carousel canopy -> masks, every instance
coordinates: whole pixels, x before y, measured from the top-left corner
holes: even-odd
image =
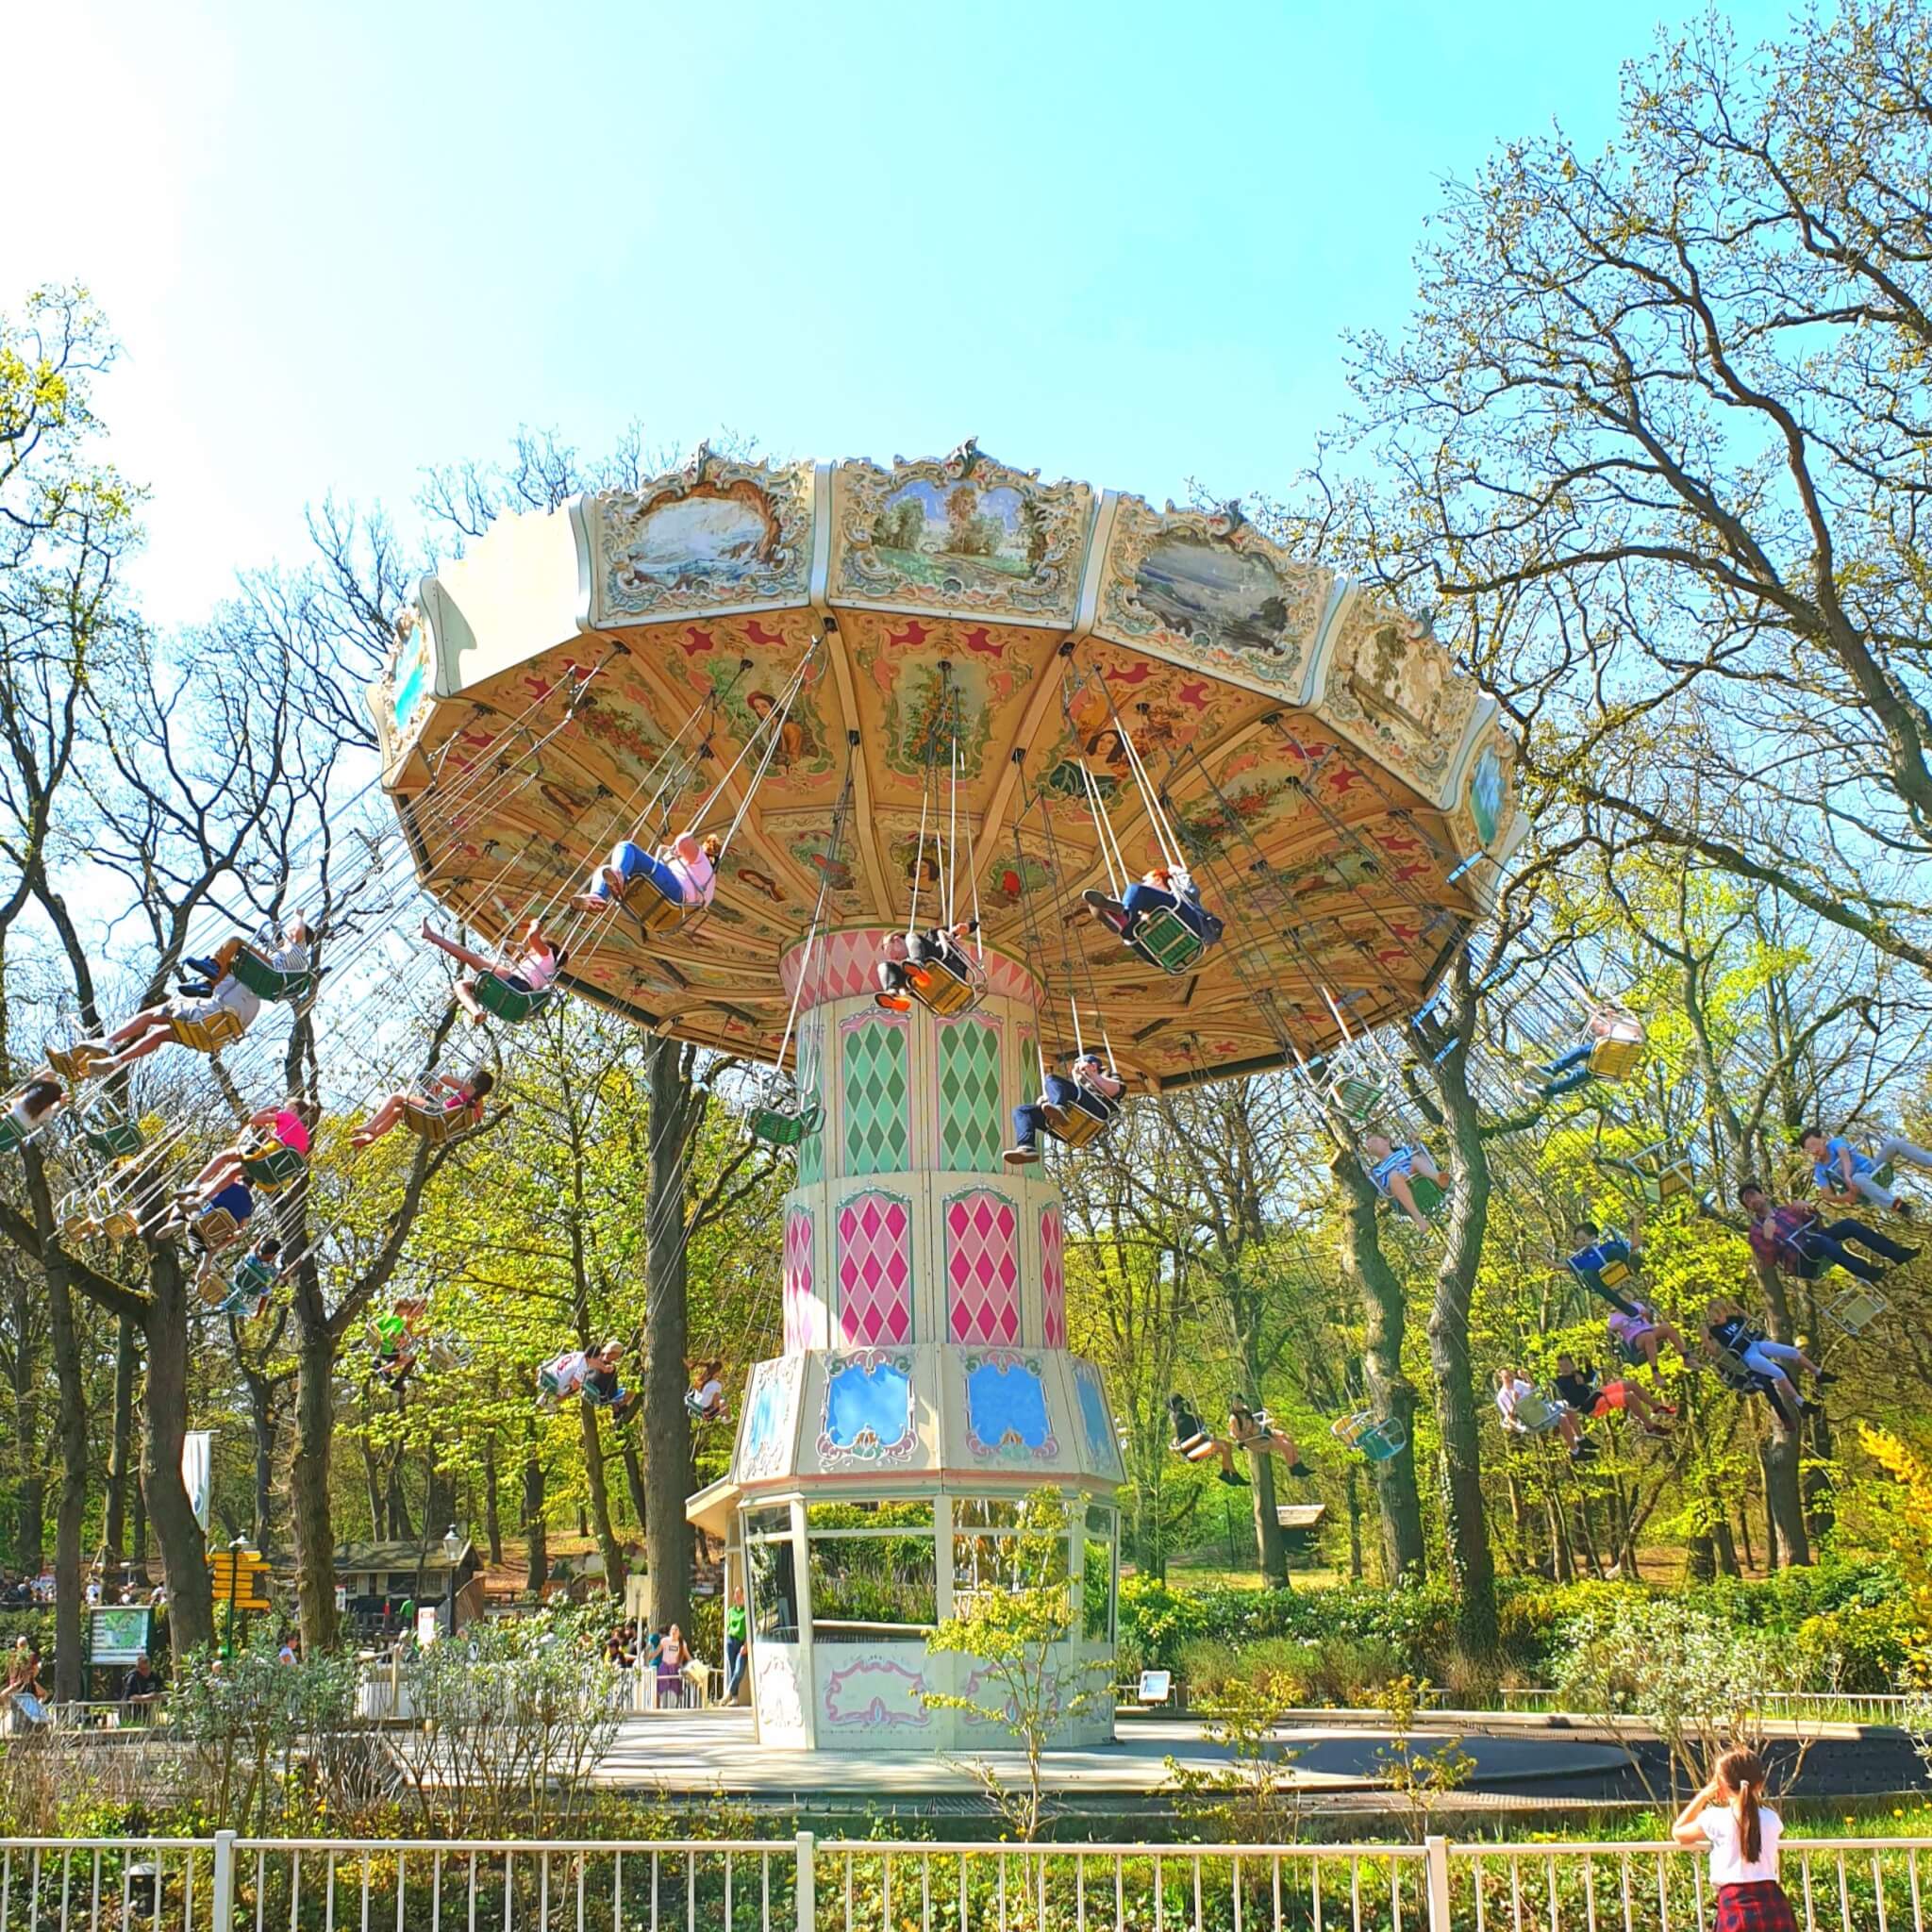
[[[428,890],[491,942],[535,915],[571,946],[564,980],[577,992],[679,1037],[769,1058],[785,1032],[790,995],[779,964],[808,928],[905,927],[917,886],[921,924],[978,910],[984,943],[1024,964],[1041,983],[1047,1038],[1072,1034],[1068,1000],[1077,995],[1090,1038],[1102,1020],[1121,1062],[1158,1086],[1275,1064],[1418,1008],[1524,828],[1513,801],[1513,741],[1424,626],[1324,567],[1290,557],[1230,509],[1179,509],[1006,467],[968,445],[941,460],[751,465],[701,453],[677,474],[498,523],[470,554],[422,582],[373,704],[390,788]],[[1163,818],[1226,934],[1189,973],[1155,971],[1077,909],[1083,889],[1108,890],[1107,834],[1133,874],[1161,860]],[[600,853],[688,828],[729,835],[709,915],[657,939],[623,914],[585,922],[566,906]]]

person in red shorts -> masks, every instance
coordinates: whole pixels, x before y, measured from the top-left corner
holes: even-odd
[[[1587,1418],[1602,1417],[1615,1411],[1627,1411],[1650,1436],[1666,1435],[1667,1427],[1659,1419],[1662,1415],[1674,1415],[1674,1409],[1656,1402],[1633,1382],[1619,1379],[1603,1385],[1589,1364],[1580,1369],[1569,1354],[1558,1355],[1554,1387],[1562,1401]]]

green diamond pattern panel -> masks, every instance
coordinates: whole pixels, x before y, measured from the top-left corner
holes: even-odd
[[[797,1157],[797,1179],[800,1186],[812,1186],[824,1178],[824,1149],[826,1128],[808,1136],[799,1146]],[[800,1091],[801,1104],[808,1106],[821,1099],[821,1077],[814,1069],[808,1091]]]
[[[849,1176],[903,1171],[909,1166],[908,1099],[909,1026],[867,1017],[844,1036],[842,1053],[845,1170]]]
[[[1000,1041],[997,1026],[983,1021],[966,1020],[939,1028],[939,1065],[941,1164],[944,1169],[963,1172],[998,1172],[1002,1146],[1000,1112]]]

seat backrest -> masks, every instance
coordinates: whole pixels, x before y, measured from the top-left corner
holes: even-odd
[[[1163,907],[1141,916],[1133,927],[1133,947],[1162,971],[1173,975],[1191,968],[1205,951],[1204,942],[1174,911]]]

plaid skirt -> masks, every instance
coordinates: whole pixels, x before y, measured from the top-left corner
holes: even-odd
[[[1780,1884],[1774,1880],[1723,1885],[1718,1889],[1714,1932],[1796,1932],[1795,1917]]]

